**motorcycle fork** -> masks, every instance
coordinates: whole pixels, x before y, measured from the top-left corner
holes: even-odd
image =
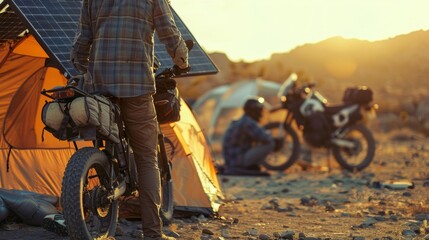
[[[287,111],[287,112],[283,125],[283,129],[286,129],[287,127],[291,127],[293,120],[293,113],[291,111]]]
[[[168,182],[171,178],[171,175],[169,167],[169,162],[165,148],[164,135],[161,130],[159,126],[158,127],[158,155],[159,153],[158,159],[159,169],[160,167],[161,178],[165,178]]]
[[[126,166],[125,159],[126,157],[124,149],[124,145],[122,141],[118,144],[114,143],[106,142],[106,146],[104,151],[110,161],[111,166],[110,169],[109,179],[109,183],[106,184],[106,189],[107,187],[109,193],[107,197],[108,201],[114,201],[124,194],[127,189],[126,180],[127,178],[123,172]],[[99,147],[101,145],[97,144]]]

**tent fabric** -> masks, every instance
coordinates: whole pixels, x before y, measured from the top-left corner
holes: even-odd
[[[68,149],[11,149],[9,158],[8,155],[10,149],[0,149],[0,188],[22,190],[26,190],[42,194],[46,194],[54,196],[61,196],[61,183],[65,167],[68,160],[74,152],[74,149],[70,148]]]
[[[32,36],[24,37],[13,46],[0,45],[0,188],[27,191],[59,197],[61,193],[61,184],[64,170],[68,161],[75,150],[73,144],[66,141],[60,141],[46,131],[43,135],[44,139],[42,142],[43,125],[40,114],[43,106],[49,99],[39,93],[43,89],[48,89],[66,84],[67,79],[55,68],[45,66],[47,61],[47,55]],[[175,206],[191,209],[203,209],[216,212],[223,197],[209,149],[199,126],[192,112],[186,103],[182,100],[181,120],[175,123],[162,125],[162,129],[166,136],[172,158],[173,192]],[[78,142],[78,147],[87,146],[89,142]]]
[[[216,171],[210,151],[202,131],[192,112],[183,100],[181,102],[181,121],[167,126],[162,126],[162,130],[168,141],[172,142],[175,153],[171,161],[173,166],[172,170],[174,189],[173,193],[177,208],[189,206],[198,207],[206,206],[210,205],[214,209],[218,209],[220,203],[218,198],[222,197]],[[197,174],[189,172],[195,170]],[[178,144],[181,142],[187,144]],[[179,138],[174,136],[182,136]],[[210,161],[205,160],[210,158]]]
[[[251,80],[243,80],[230,85],[222,86],[214,89],[201,96],[193,105],[192,109],[196,112],[198,116],[203,116],[210,115],[211,117],[205,121],[202,121],[203,118],[198,118],[200,124],[208,130],[208,136],[209,140],[212,140],[215,130],[217,124],[223,114],[224,111],[233,110],[238,110],[238,112],[234,112],[232,118],[236,118],[241,115],[243,106],[248,97],[255,96],[263,97],[268,103],[272,105],[277,101],[278,101],[277,94],[280,84],[274,82],[261,79],[253,79]],[[227,117],[231,120],[231,115]]]
[[[266,101],[267,105],[267,109],[274,105],[278,104],[278,100],[277,93],[280,87],[279,83],[261,79],[251,79],[249,80],[242,80],[231,85],[227,85],[216,88],[204,94],[193,104],[192,108],[199,117],[198,118],[199,124],[206,129],[208,140],[216,156],[220,155],[222,150],[221,145],[222,137],[231,120],[239,118],[243,112],[242,108],[248,97],[255,96],[263,97]]]

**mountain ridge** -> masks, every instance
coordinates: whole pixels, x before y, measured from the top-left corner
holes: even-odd
[[[296,72],[305,81],[312,81],[316,83],[319,91],[334,102],[341,100],[343,90],[348,86],[367,85],[375,91],[375,100],[386,101],[385,106],[392,105],[387,108],[398,108],[391,101],[405,96],[408,103],[418,102],[423,97],[429,95],[429,30],[421,30],[401,35],[384,40],[372,41],[346,38],[335,36],[316,43],[309,43],[301,45],[285,53],[273,53],[269,59],[252,62],[233,62],[229,60],[226,54],[217,52],[208,54],[220,70],[219,74],[191,78],[190,81],[182,81],[182,96],[189,99],[195,99],[205,92],[217,86],[234,82],[239,80],[260,78],[277,82],[281,82],[288,77],[291,72]],[[413,85],[413,91],[407,91]]]

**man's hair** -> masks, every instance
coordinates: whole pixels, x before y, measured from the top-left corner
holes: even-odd
[[[249,116],[256,121],[259,122],[262,116],[262,112],[264,107],[264,98],[260,97],[251,97],[247,99],[243,107],[245,114]]]

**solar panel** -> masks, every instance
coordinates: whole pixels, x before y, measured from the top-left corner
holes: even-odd
[[[180,18],[173,8],[172,10],[176,24],[182,35],[183,39],[187,40],[192,39],[195,43],[192,49],[189,54],[189,60],[191,67],[191,72],[187,75],[213,74],[218,72],[217,68],[198,43],[192,34]],[[165,50],[163,45],[159,42],[157,37],[155,37],[155,45],[155,52],[156,56],[161,62],[161,70],[163,66],[166,67],[173,66],[173,62],[171,58]]]
[[[78,74],[77,70],[73,67],[69,60],[71,46],[78,26],[81,4],[81,0],[5,0],[15,11],[21,18],[38,41],[59,69],[63,71],[66,76],[72,76]],[[206,74],[213,74],[218,72],[218,69],[201,47],[192,34],[173,9],[174,18],[179,29],[184,39],[191,39],[195,42],[194,47],[189,55],[189,60],[191,67],[191,71],[183,76],[190,76]],[[161,63],[161,70],[166,67],[170,67],[174,64],[163,46],[155,37],[155,52],[156,56]]]
[[[23,34],[27,27],[23,24],[22,20],[11,11],[9,7],[7,7],[5,3],[0,3],[0,11],[4,10],[5,11],[0,14],[0,45],[10,40],[16,40]]]

